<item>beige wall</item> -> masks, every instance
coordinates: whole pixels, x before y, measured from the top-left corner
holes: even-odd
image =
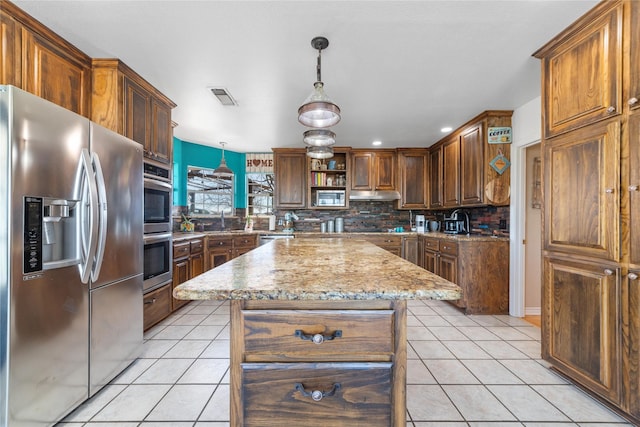
[[[541,221],[541,209],[532,207],[534,182],[536,178],[533,176],[534,170],[534,158],[540,158],[541,154],[540,143],[526,149],[526,193],[525,258],[525,314],[529,315],[540,314],[541,300],[541,242],[542,238]]]

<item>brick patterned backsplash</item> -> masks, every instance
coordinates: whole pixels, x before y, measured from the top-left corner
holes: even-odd
[[[274,210],[277,220],[282,219],[287,212],[294,212],[300,219],[294,222],[295,230],[303,232],[320,231],[320,223],[340,217],[344,219],[344,226],[345,232],[383,232],[395,227],[403,227],[406,232],[410,230],[410,211],[395,209],[395,202],[389,201],[351,201],[349,209],[345,210]],[[489,206],[462,209],[469,214],[472,230],[491,234],[495,231],[508,234],[509,226],[509,207],[495,207]],[[197,217],[192,219],[196,226],[196,231],[219,231],[221,226],[219,217]],[[225,218],[225,230],[239,230],[244,228],[246,209],[236,209],[236,216]],[[417,214],[425,215],[427,220],[436,220],[441,222],[445,214],[450,214],[454,209],[438,211],[425,211],[417,210],[411,211],[414,221]],[[174,206],[173,214],[174,218],[174,230],[178,232],[182,213],[186,211],[186,207]],[[268,230],[268,218],[254,218],[254,230]],[[282,226],[276,225],[276,231],[282,231]],[[501,220],[504,222],[501,227]]]

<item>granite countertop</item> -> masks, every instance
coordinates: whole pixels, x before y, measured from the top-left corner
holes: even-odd
[[[242,234],[282,235],[299,235],[323,238],[333,237],[340,238],[356,238],[360,236],[372,235],[377,236],[384,235],[405,237],[412,236],[420,236],[461,241],[489,241],[500,240],[509,241],[509,237],[472,234],[468,235],[464,234],[449,234],[441,232],[427,232],[423,233],[411,232],[354,232],[332,233],[308,232],[302,232],[286,233],[279,231],[256,230],[249,232],[241,230],[230,230],[226,231],[183,232],[173,232],[173,241],[177,241],[204,237],[209,235],[220,236]]]
[[[435,299],[452,300],[461,298],[460,287],[366,241],[354,239],[309,239],[280,239],[255,249],[220,266],[206,272],[174,288],[174,295],[177,299],[194,300],[225,300],[229,299],[260,300],[336,300],[415,299]]]

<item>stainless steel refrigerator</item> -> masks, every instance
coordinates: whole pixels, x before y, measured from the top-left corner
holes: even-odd
[[[10,86],[0,86],[0,257],[0,426],[19,427],[53,425],[116,376],[139,355],[142,344],[143,201],[142,176],[142,148],[139,144],[91,122],[85,118],[33,95]]]

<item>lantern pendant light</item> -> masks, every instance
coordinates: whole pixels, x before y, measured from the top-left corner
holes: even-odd
[[[224,147],[226,143],[227,142],[219,142],[222,147],[222,156],[220,164],[213,172],[213,176],[222,177],[230,177],[234,175],[233,171],[229,168],[227,166],[224,155]]]
[[[301,124],[311,128],[326,128],[337,124],[340,120],[340,108],[325,94],[321,77],[321,51],[329,45],[328,39],[324,37],[314,37],[311,42],[312,47],[318,50],[317,69],[317,80],[314,84],[314,90],[304,103],[298,110],[298,119]]]

